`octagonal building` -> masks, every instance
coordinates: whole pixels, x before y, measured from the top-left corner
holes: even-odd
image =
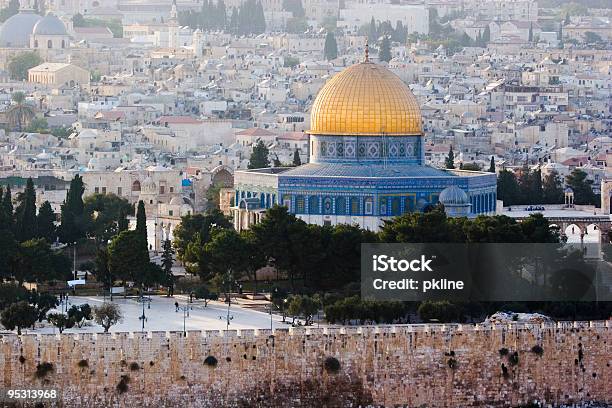
[[[496,208],[496,175],[492,173],[438,169],[425,164],[421,113],[418,102],[408,87],[394,74],[383,66],[371,62],[366,58],[364,62],[353,65],[331,78],[319,92],[311,108],[311,128],[309,132],[309,163],[293,168],[273,168],[236,171],[234,205],[231,210],[237,230],[244,229],[259,221],[266,209],[276,204],[287,206],[290,212],[307,222],[320,225],[353,224],[375,231],[381,227],[383,220],[409,212],[423,211],[441,201],[450,216],[471,216],[494,213]]]

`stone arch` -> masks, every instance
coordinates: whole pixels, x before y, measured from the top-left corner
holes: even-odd
[[[131,189],[132,192],[136,192],[136,191],[140,192],[141,190],[141,184],[139,180],[135,180],[132,184]]]
[[[233,186],[234,182],[233,170],[229,167],[224,165],[216,166],[212,171],[212,176],[211,181],[213,185],[221,187],[228,188]]]

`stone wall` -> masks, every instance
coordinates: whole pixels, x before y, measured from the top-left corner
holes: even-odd
[[[515,406],[537,399],[557,404],[592,400],[612,404],[612,350],[609,321],[546,325],[473,326],[469,325],[419,325],[312,329],[257,330],[188,332],[186,336],[179,332],[0,336],[0,389],[44,386],[61,389],[64,406],[192,406],[331,407],[368,404],[440,407],[477,406]],[[46,362],[53,364],[53,370],[40,378],[36,377],[37,365]],[[328,357],[335,357],[341,367],[334,373],[334,361]],[[544,350],[540,354],[532,349],[537,345]],[[518,352],[518,361],[511,361],[514,352]]]

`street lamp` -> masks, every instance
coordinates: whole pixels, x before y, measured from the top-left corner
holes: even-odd
[[[191,310],[191,306],[187,305],[188,306],[179,306],[179,308],[182,312],[183,310],[183,331],[185,337],[186,335],[186,318],[189,317],[189,311]]]
[[[148,307],[150,310],[150,306],[151,298],[146,298],[143,296],[141,296],[142,308],[142,314],[139,318],[141,321],[142,319],[142,331],[144,332],[146,318],[145,313],[145,303],[149,302],[148,303]]]

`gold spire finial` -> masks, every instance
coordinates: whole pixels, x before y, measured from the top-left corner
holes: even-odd
[[[369,62],[369,49],[368,38],[366,38],[365,47],[365,58],[364,62]]]

